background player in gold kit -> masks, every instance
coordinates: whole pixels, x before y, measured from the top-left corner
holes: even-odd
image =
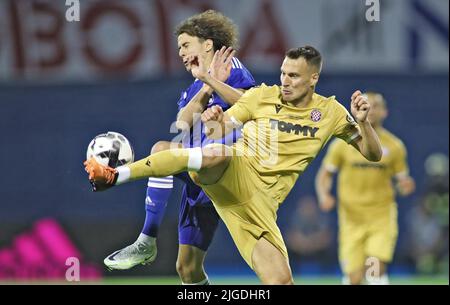
[[[334,174],[339,172],[338,184],[339,246],[339,258],[342,270],[346,276],[344,282],[354,284],[362,283],[364,276],[366,258],[375,257],[379,263],[379,276],[373,279],[372,283],[389,284],[385,266],[392,260],[398,233],[397,214],[397,206],[395,202],[395,191],[392,181],[394,177],[399,194],[405,196],[414,191],[415,185],[414,181],[409,175],[405,147],[401,140],[382,127],[388,112],[384,98],[380,93],[370,92],[366,94],[371,107],[368,118],[380,138],[383,154],[381,161],[374,163],[362,158],[358,152],[344,142],[337,139],[331,144],[316,178],[316,190],[320,206],[325,211],[331,210],[335,205],[336,201],[331,192]]]
[[[332,136],[340,137],[356,148],[366,158],[373,161],[380,160],[382,152],[378,138],[367,118],[370,106],[358,90],[351,96],[351,110],[358,123],[356,123],[345,108],[332,97],[327,98],[315,93],[315,87],[318,81],[322,65],[321,54],[310,45],[288,51],[281,67],[281,86],[262,86],[248,90],[226,113],[218,106],[211,107],[202,114],[202,121],[207,124],[214,137],[220,138],[238,125],[244,124],[242,138],[231,147],[216,144],[200,148],[176,149],[160,152],[128,165],[114,169],[100,165],[92,158],[84,163],[90,180],[98,185],[100,189],[147,177],[162,177],[190,170],[191,177],[205,192],[212,201],[218,213],[228,229],[242,257],[255,272],[264,284],[293,284],[286,247],[276,222],[278,207],[284,200],[300,175]],[[197,78],[214,88],[215,82],[208,73],[197,74]]]

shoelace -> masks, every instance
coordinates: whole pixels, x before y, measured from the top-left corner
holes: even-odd
[[[114,183],[116,172],[116,170],[112,168],[107,167],[103,169],[105,169],[105,173],[106,183],[112,185]]]
[[[126,257],[127,255],[138,254],[144,253],[145,255],[148,251],[148,245],[147,245],[144,243],[136,243],[138,244],[133,244],[127,247],[120,253],[119,253],[118,257],[121,258],[125,256]]]

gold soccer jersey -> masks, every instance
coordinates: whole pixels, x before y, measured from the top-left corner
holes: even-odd
[[[225,148],[234,154],[222,177],[213,185],[200,185],[213,202],[219,215],[226,225],[237,247],[245,261],[253,268],[252,253],[254,246],[262,236],[275,246],[284,256],[289,257],[280,231],[276,223],[278,206],[288,194],[298,177],[330,138],[335,135],[349,142],[359,136],[358,126],[343,106],[338,103],[334,97],[326,98],[315,93],[306,108],[298,108],[282,102],[279,85],[270,87],[263,85],[248,91],[226,112],[235,123],[244,123],[242,138],[230,148]]]
[[[339,211],[339,259],[344,273],[348,274],[363,268],[366,258],[375,257],[386,263],[390,262],[393,256],[398,233],[397,212],[394,190],[392,183],[392,177],[396,175],[408,174],[408,168],[406,160],[406,151],[402,142],[386,130],[380,128],[377,132],[382,146],[383,154],[382,159],[378,162],[370,162],[365,159],[352,147],[339,140],[334,141],[331,145],[324,160],[324,166],[331,172],[339,171],[338,185]]]
[[[367,160],[354,148],[339,140],[335,140],[331,145],[324,160],[324,165],[329,171],[334,172],[339,171],[339,175],[337,188],[339,200],[339,207],[344,212],[358,214],[354,217],[360,217],[360,214],[374,213],[395,203],[395,193],[392,183],[392,179],[395,175],[408,174],[408,168],[406,160],[406,151],[402,142],[396,137],[385,129],[380,128],[377,132],[381,142],[383,154],[382,159],[378,162],[371,162]]]
[[[265,186],[268,193],[280,203],[285,199],[298,177],[312,161],[321,149],[332,136],[337,136],[348,143],[359,136],[359,131],[356,123],[344,107],[333,97],[326,98],[315,93],[306,108],[299,108],[282,102],[279,86],[267,86],[263,84],[259,87],[254,88],[246,92],[237,103],[226,112],[235,123],[244,123],[243,136],[235,145],[236,152],[248,158],[249,163]]]
[[[279,86],[268,86],[264,85],[248,90],[226,113],[235,124],[244,123],[242,137],[231,147],[212,143],[227,152],[231,152],[232,156],[220,179],[213,184],[201,184],[197,172],[190,172],[191,177],[205,192],[212,201],[219,215],[226,225],[237,247],[245,261],[253,268],[252,253],[257,242],[263,237],[277,248],[287,258],[287,250],[276,222],[278,206],[283,202],[298,178],[332,136],[336,136],[346,141],[350,142],[360,136],[359,128],[354,120],[343,106],[333,97],[327,98],[314,93],[309,102],[301,108],[282,102]],[[129,165],[131,180],[147,176],[161,177],[171,173],[180,172],[190,168],[188,150],[179,149],[171,151],[180,153],[179,160],[174,161],[172,153],[160,152]]]

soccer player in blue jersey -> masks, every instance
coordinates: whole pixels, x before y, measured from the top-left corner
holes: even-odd
[[[225,110],[238,100],[245,90],[254,86],[255,82],[251,74],[234,55],[238,36],[236,27],[230,19],[217,12],[210,10],[191,17],[180,24],[174,33],[177,37],[179,54],[187,71],[191,73],[196,80],[182,93],[178,104],[177,127],[183,131],[183,141],[178,146],[187,148],[202,147],[213,142],[206,136],[199,116],[205,109],[218,105]],[[177,271],[183,284],[209,284],[208,278],[203,267],[205,256],[218,225],[219,217],[210,200],[198,185],[194,184],[187,173],[175,175],[185,183],[182,194],[179,218],[179,249],[177,263]],[[109,255],[103,262],[111,269],[128,269],[139,264],[151,263],[155,260],[157,252],[156,240],[159,229],[173,185],[173,176],[161,178],[149,178],[145,202],[146,216],[142,232],[134,243]],[[173,143],[161,141],[152,146],[152,154],[169,149]],[[210,82],[215,89],[196,78],[208,69],[204,67],[209,67]],[[235,133],[219,141],[219,143],[231,145],[239,135]]]

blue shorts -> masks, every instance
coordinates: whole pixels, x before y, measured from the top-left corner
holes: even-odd
[[[185,186],[183,190],[183,194],[186,193],[186,199],[189,204],[193,206],[197,206],[201,205],[206,206],[213,206],[213,204],[209,198],[204,192],[201,187],[194,183],[187,172],[183,172],[174,176],[179,179],[185,183]]]
[[[192,195],[203,193],[200,187],[192,183],[186,183],[183,189],[179,217],[179,224],[178,228],[179,238],[179,244],[190,245],[194,246],[206,252],[208,249],[211,243],[219,222],[220,218],[210,200],[208,204],[200,199],[199,204],[193,204],[193,197],[198,198]]]

